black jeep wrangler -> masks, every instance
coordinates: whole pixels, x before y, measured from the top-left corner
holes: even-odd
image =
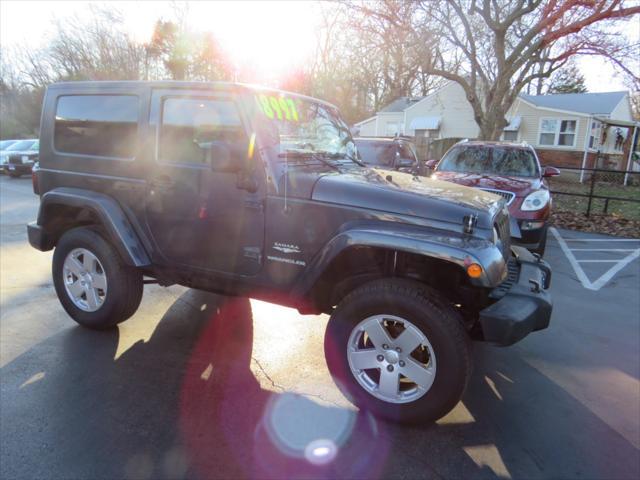
[[[546,263],[523,249],[510,246],[509,218],[503,199],[487,192],[399,172],[379,171],[362,165],[349,130],[335,107],[322,101],[290,93],[233,84],[170,82],[86,82],[54,84],[48,88],[43,105],[39,169],[34,175],[34,190],[42,197],[37,221],[27,226],[30,244],[43,252],[55,248],[52,269],[56,292],[65,310],[78,324],[97,329],[110,328],[132,316],[140,304],[144,283],[177,284],[227,295],[250,296],[297,308],[302,313],[325,313],[331,315],[325,338],[326,360],[339,388],[360,407],[396,421],[435,420],[450,411],[460,399],[471,373],[470,338],[507,346],[548,325],[552,304],[547,290],[552,275]]]

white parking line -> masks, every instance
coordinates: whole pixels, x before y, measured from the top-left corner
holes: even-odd
[[[574,238],[570,238],[568,239],[562,239],[566,242],[574,242],[572,241],[579,242],[639,242],[640,244],[640,239],[594,239]]]
[[[577,260],[578,263],[617,263],[620,261],[618,260]]]
[[[636,250],[634,249],[612,249],[596,248],[592,249],[586,248],[573,248],[570,250],[575,251],[605,251],[626,252],[632,252]]]
[[[549,230],[556,239],[562,250],[569,261],[583,287],[587,289],[596,291],[603,287],[613,276],[634,260],[640,257],[640,248],[630,250],[632,253],[620,260],[577,260],[572,251],[583,249],[572,249],[567,245],[567,241],[580,241],[584,242],[599,241],[619,242],[630,241],[638,242],[640,240],[632,239],[564,239],[557,230],[552,226]],[[616,264],[607,271],[595,281],[591,282],[580,265],[580,263],[614,263]],[[620,251],[620,249],[594,249],[594,251]]]

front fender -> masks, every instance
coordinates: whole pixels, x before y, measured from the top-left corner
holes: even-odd
[[[491,241],[449,231],[428,228],[420,226],[391,224],[391,225],[360,226],[342,231],[335,235],[311,261],[295,289],[296,295],[302,295],[311,290],[316,282],[337,256],[346,249],[355,246],[365,246],[423,255],[452,263],[465,270],[469,263],[479,263],[483,268],[483,274],[478,278],[469,278],[471,284],[480,287],[492,288],[501,283],[506,274],[506,262],[499,249]]]
[[[74,188],[58,188],[46,192],[42,197],[38,216],[37,225],[43,228],[45,234],[48,221],[48,212],[53,205],[59,205],[85,209],[89,210],[94,213],[106,231],[114,245],[126,263],[138,267],[148,266],[151,262],[148,255],[131,223],[118,203],[112,198],[106,195],[92,191]]]

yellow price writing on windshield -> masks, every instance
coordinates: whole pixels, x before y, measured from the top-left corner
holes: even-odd
[[[273,119],[292,121],[299,122],[299,117],[296,106],[293,99],[280,96],[260,94],[257,98],[262,111],[268,118]]]

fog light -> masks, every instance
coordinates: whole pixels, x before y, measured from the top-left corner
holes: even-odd
[[[467,271],[468,275],[472,278],[478,278],[481,276],[482,272],[482,268],[480,265],[476,263],[472,263],[467,267]]]
[[[543,221],[523,221],[521,225],[521,230],[533,230],[541,228],[545,225]]]

